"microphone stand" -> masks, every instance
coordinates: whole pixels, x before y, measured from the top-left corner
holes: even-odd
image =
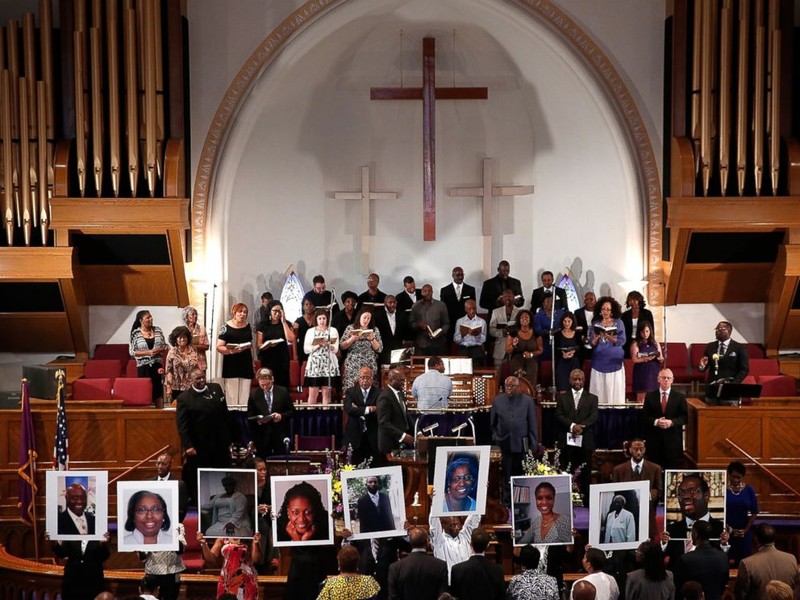
[[[549,336],[551,348],[551,378],[552,380],[551,393],[555,394],[556,386],[556,377],[555,356],[554,323],[556,310],[555,303],[557,296],[555,292],[555,284],[553,287],[553,294],[552,296],[550,325]],[[536,383],[537,382],[533,382],[535,387]]]
[[[217,284],[214,282],[211,294],[211,318],[210,323],[207,330],[207,335],[211,331],[213,336],[213,327],[215,311],[215,301]],[[213,366],[215,366],[217,361],[209,361],[209,369]],[[214,339],[213,337],[210,339]]]
[[[328,325],[327,334],[327,345],[326,350],[330,359],[331,354],[330,345],[332,321],[332,308],[335,301],[335,286],[331,295],[331,301],[328,305],[327,310],[327,321]],[[333,361],[337,359],[334,353],[334,355],[328,370],[327,379],[327,386],[331,397],[332,395],[332,371]],[[323,393],[323,399],[324,397],[324,391]]]

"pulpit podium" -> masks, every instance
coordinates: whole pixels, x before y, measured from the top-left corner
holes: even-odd
[[[750,384],[726,382],[715,385],[716,397],[714,400],[719,404],[739,406],[743,398],[758,398],[761,394],[762,386],[758,384]],[[710,401],[706,403],[712,404]]]

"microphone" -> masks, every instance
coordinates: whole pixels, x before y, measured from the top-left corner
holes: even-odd
[[[714,362],[714,375],[717,376],[718,374],[719,358],[719,354],[715,353],[712,355],[712,359]]]
[[[458,426],[455,427],[450,431],[460,437],[460,433],[463,429],[467,427],[468,423],[466,422]]]
[[[430,435],[432,434],[433,430],[435,430],[440,425],[437,423],[432,423],[434,424],[430,425],[422,430],[423,433]]]
[[[291,441],[289,437],[285,437],[283,440],[283,443],[285,447],[287,455],[290,451],[290,445]]]

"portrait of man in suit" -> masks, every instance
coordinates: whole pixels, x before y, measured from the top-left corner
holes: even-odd
[[[88,499],[87,489],[88,483],[84,478],[83,482],[74,482],[67,486],[65,493],[66,509],[58,513],[58,535],[95,535],[95,516],[87,511]]]
[[[368,533],[387,530],[394,530],[395,526],[390,497],[380,490],[381,479],[376,476],[368,476],[365,481],[366,493],[357,500],[357,507],[361,533]]]
[[[699,519],[710,522],[711,528],[711,539],[718,539],[723,530],[724,516],[724,506],[722,518],[713,516],[709,508],[711,500],[711,489],[709,483],[709,478],[713,472],[695,471],[688,471],[684,473],[674,472],[667,472],[668,486],[671,478],[673,482],[679,481],[675,492],[680,518],[667,522],[667,531],[671,539],[690,539],[691,528],[690,523]],[[725,499],[725,486],[722,484],[720,498]],[[668,508],[672,508],[675,503],[671,502]],[[724,478],[724,470],[719,472]]]

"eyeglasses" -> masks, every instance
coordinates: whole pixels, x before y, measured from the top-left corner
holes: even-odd
[[[468,475],[455,475],[450,478],[451,483],[455,483],[462,482],[469,484],[471,484],[474,480],[471,475],[467,474]]]
[[[134,510],[137,515],[144,516],[149,513],[156,517],[161,516],[164,511],[160,506],[155,506],[150,508],[144,507],[138,507]]]
[[[703,492],[700,488],[694,488],[678,489],[677,494],[678,498],[683,498],[691,496],[692,497],[698,497],[702,496]]]

